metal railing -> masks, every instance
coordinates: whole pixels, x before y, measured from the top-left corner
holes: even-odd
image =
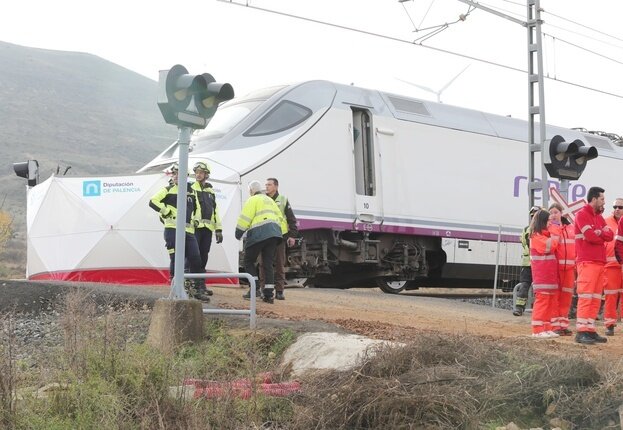
[[[250,319],[250,329],[256,329],[256,281],[254,277],[247,273],[184,273],[184,279],[204,279],[227,278],[243,278],[248,280],[250,285],[250,309],[203,309],[203,314],[217,314],[240,315],[249,315]]]

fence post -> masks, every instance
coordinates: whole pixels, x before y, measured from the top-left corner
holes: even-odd
[[[494,278],[493,294],[492,307],[495,308],[496,306],[496,297],[498,281],[499,269],[499,264],[501,236],[502,227],[500,224],[498,227],[498,234],[496,250],[496,260]]]

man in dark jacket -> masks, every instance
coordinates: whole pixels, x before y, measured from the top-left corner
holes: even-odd
[[[284,195],[279,193],[279,181],[275,178],[268,178],[265,185],[266,189],[266,194],[273,199],[279,208],[287,224],[287,233],[284,235],[283,240],[277,247],[275,251],[274,268],[276,300],[285,300],[285,296],[284,292],[286,283],[285,271],[286,253],[286,243],[288,247],[294,246],[296,237],[298,237],[297,220],[294,214],[288,198]],[[259,277],[262,291],[264,287],[264,267],[260,260],[260,270]]]

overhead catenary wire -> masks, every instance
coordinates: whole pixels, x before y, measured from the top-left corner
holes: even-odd
[[[460,57],[482,63],[521,73],[526,74],[527,70],[512,66],[464,54],[449,50],[407,40],[396,37],[373,32],[343,25],[301,16],[279,11],[241,3],[236,2],[232,0],[216,0],[231,5],[236,5],[242,7],[246,7],[264,12],[301,20],[327,26],[354,32],[397,42],[404,43],[438,52]],[[618,98],[623,99],[623,95],[561,79],[549,77],[544,78],[581,89]]]
[[[591,27],[570,19],[564,17],[549,11],[545,10],[543,12],[544,14],[548,14],[555,17],[573,24],[595,32],[602,35],[615,39],[619,41],[623,42],[623,38],[618,37],[602,31]]]
[[[403,1],[401,4],[406,14],[414,28],[414,30],[418,31],[417,30],[417,27],[414,22],[411,16],[406,8]]]
[[[611,42],[596,38],[586,34],[575,31],[568,28],[556,25],[549,22],[545,22],[543,26],[555,28],[569,33],[574,34],[583,38],[589,39],[602,44],[614,47],[619,49],[623,49],[623,45]]]
[[[613,58],[595,51],[581,46],[574,43],[553,35],[547,33],[543,33],[543,36],[549,37],[556,40],[569,45],[573,47],[589,53],[596,56],[600,57],[619,64],[623,65],[623,61]]]

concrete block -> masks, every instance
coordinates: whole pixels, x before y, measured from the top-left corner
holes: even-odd
[[[185,344],[198,342],[203,339],[203,311],[201,302],[194,300],[179,300],[161,299],[156,301],[151,316],[151,320],[147,340],[148,344],[152,345],[167,354],[171,354],[179,347]]]

